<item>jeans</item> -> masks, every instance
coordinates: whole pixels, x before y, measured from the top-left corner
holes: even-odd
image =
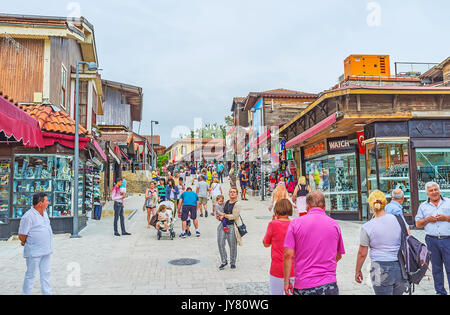
[[[219,172],[218,175],[220,183],[224,184],[223,183],[223,172]]]
[[[450,239],[438,239],[427,236],[426,239],[426,243],[431,254],[432,274],[433,274],[435,289],[437,294],[447,295],[447,292],[445,288],[444,271],[444,265],[445,267],[447,276],[447,280],[450,284]]]
[[[102,206],[100,205],[96,205],[94,208],[94,219],[99,220],[101,219],[102,211]]]
[[[27,268],[23,285],[23,295],[31,295],[33,290],[35,275],[38,268],[40,272],[40,276],[41,290],[43,295],[52,295],[52,290],[50,282],[51,265],[50,264],[50,255],[39,257],[32,257],[26,258],[26,262]]]
[[[403,278],[400,265],[398,261],[393,262],[372,262],[371,272],[371,277],[374,291],[376,295],[402,295],[406,292],[407,286],[406,282]]]
[[[126,233],[124,221],[124,208],[122,203],[116,202],[114,204],[114,232],[117,233],[118,233],[117,223],[120,217],[121,224],[121,228],[122,234]]]

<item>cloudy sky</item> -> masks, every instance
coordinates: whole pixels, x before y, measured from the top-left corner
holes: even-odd
[[[421,1],[415,0],[381,0],[377,1],[353,0],[304,1],[300,0],[122,0],[91,0],[87,1],[35,0],[10,1],[0,0],[2,13],[58,16],[75,15],[79,13],[94,24],[102,78],[140,86],[144,89],[144,111],[140,134],[150,134],[150,120],[160,120],[155,133],[161,134],[164,146],[173,143],[172,133],[175,126],[194,127],[194,118],[202,118],[203,122],[221,122],[230,112],[233,97],[245,96],[252,92],[281,88],[310,92],[319,92],[336,84],[338,78],[344,71],[343,61],[349,54],[391,54],[391,61],[440,62],[450,55],[449,28],[450,1],[446,0]]]

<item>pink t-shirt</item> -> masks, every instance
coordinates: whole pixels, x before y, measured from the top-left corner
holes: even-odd
[[[284,278],[283,266],[284,246],[285,237],[290,224],[290,221],[273,220],[269,225],[264,240],[264,244],[271,245],[271,264],[270,275],[274,277],[280,278]],[[291,278],[295,276],[294,269],[294,265],[293,263],[291,274]]]
[[[345,254],[341,230],[337,222],[326,215],[325,211],[318,209],[311,209],[307,215],[292,221],[286,235],[284,247],[295,251],[295,270],[296,274],[295,289],[308,289],[318,287],[323,285],[337,282],[336,273],[337,265],[336,258],[338,254]]]

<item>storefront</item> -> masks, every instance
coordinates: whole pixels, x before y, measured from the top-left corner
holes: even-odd
[[[303,173],[312,189],[322,191],[326,199],[326,206],[327,210],[333,218],[345,220],[361,220],[362,215],[361,180],[361,171],[360,158],[356,150],[356,145],[345,138],[336,138],[323,141],[303,148],[303,158],[305,162]]]
[[[73,159],[73,149],[57,143],[42,149],[24,147],[20,143],[12,141],[7,145],[0,145],[0,239],[6,239],[13,235],[17,234],[21,218],[32,206],[32,198],[35,193],[42,192],[46,193],[50,202],[47,212],[51,222],[53,233],[72,233],[74,212],[73,205],[75,197],[73,193],[74,180]],[[90,143],[91,139],[80,137],[80,147],[79,176],[78,180],[79,186],[78,205],[79,229],[84,228],[93,208],[94,199],[100,195],[100,173],[103,167],[100,152]]]
[[[411,120],[400,122],[379,122],[368,125],[365,129],[368,183],[370,191],[378,189],[384,192],[389,201],[392,190],[399,188],[405,192],[404,212],[410,224],[412,223],[419,206],[428,199],[425,189],[426,183],[433,181],[440,185],[442,195],[450,198],[450,120]]]

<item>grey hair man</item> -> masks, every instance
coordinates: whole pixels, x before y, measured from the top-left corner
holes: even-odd
[[[392,191],[391,197],[391,202],[387,205],[386,206],[385,210],[387,214],[391,214],[396,216],[398,215],[404,217],[403,208],[403,204],[405,200],[405,196],[403,191],[400,189],[396,189]]]
[[[438,295],[447,295],[444,278],[444,265],[447,273],[447,279],[450,283],[450,251],[448,250],[450,247],[450,199],[444,198],[441,194],[439,185],[433,181],[426,184],[426,191],[429,199],[420,205],[416,218],[416,224],[418,228],[424,228],[426,236],[426,241],[428,248],[431,252],[432,271],[434,280],[435,290]]]

